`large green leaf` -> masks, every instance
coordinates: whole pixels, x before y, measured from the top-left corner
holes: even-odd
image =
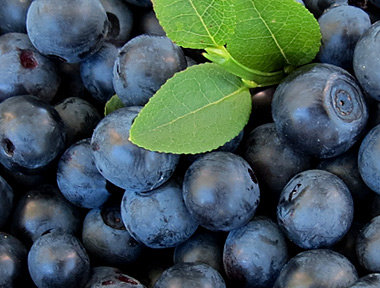
[[[233,34],[235,25],[235,17],[232,0],[153,0],[153,6],[157,17],[161,25],[170,39],[177,44],[183,47],[189,48],[202,49],[208,47],[215,47],[224,45],[231,34]]]
[[[164,84],[141,111],[133,123],[130,133],[130,140],[137,145],[153,151],[172,153],[199,153],[212,150],[222,145],[237,135],[243,129],[249,118],[251,107],[251,97],[248,89],[244,86],[239,78],[227,72],[216,64],[208,63],[190,67],[186,70],[176,74]]]
[[[279,70],[286,66],[297,66],[305,64],[313,60],[319,49],[321,36],[318,23],[312,14],[302,5],[293,0],[230,0],[234,3],[235,13],[239,16],[236,20],[235,34],[227,41],[227,50],[236,61],[250,68],[265,72],[269,72]]]

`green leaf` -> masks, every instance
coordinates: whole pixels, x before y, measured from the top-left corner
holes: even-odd
[[[231,0],[234,4],[235,10],[238,17],[235,30],[235,34],[227,41],[227,49],[235,61],[250,68],[265,72],[270,72],[280,70],[287,66],[298,66],[308,63],[313,60],[319,49],[321,36],[319,26],[317,21],[311,13],[302,5],[293,0]]]
[[[170,39],[177,44],[183,47],[188,48],[202,49],[208,47],[216,47],[224,45],[229,37],[233,34],[235,25],[235,17],[233,5],[231,0],[153,0],[153,6],[157,17],[161,25]]]
[[[104,110],[104,115],[106,116],[112,112],[120,108],[122,108],[125,106],[117,95],[118,94],[115,94],[106,102]]]
[[[170,153],[198,153],[210,151],[217,148],[233,138],[243,129],[249,118],[251,109],[251,98],[248,88],[243,85],[241,79],[227,72],[217,64],[207,63],[190,67],[186,70],[175,74],[173,78],[169,79],[151,99],[136,118],[130,131],[130,140],[137,145],[149,150]]]

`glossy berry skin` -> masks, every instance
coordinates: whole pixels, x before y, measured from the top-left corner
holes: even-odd
[[[274,197],[278,203],[278,198],[283,188],[286,184],[294,175],[311,167],[311,158],[306,155],[297,152],[280,137],[276,131],[274,123],[268,123],[259,126],[250,132],[243,145],[242,154],[244,159],[249,163],[256,173],[260,185],[266,185],[275,197]]]
[[[351,75],[341,68],[328,64],[309,64],[297,69],[282,81],[275,92],[272,103],[272,114],[276,129],[280,136],[284,138],[297,150],[316,157],[327,158],[336,156],[346,151],[356,142],[365,126],[368,118],[367,107],[359,86]]]
[[[100,1],[96,0],[35,0],[31,4],[27,14],[27,31],[31,41],[40,53],[47,55],[58,57],[65,61],[70,63],[79,62],[99,49],[108,32],[109,22],[105,11]]]
[[[374,274],[369,274],[361,278],[352,286],[349,287],[351,288],[375,288],[380,287],[380,273],[372,273]]]
[[[222,257],[223,255],[223,243],[224,245],[223,237],[220,233],[208,231],[209,230],[199,230],[190,237],[190,238],[183,243],[179,245],[175,248],[173,256],[173,260],[174,264],[181,263],[192,263],[199,262],[204,263],[209,265],[219,272],[224,274],[223,261]]]
[[[91,94],[94,99],[101,103],[106,103],[115,93],[112,82],[113,76],[113,69],[114,63],[118,54],[118,48],[110,43],[105,43],[100,49],[99,51],[82,62],[81,61],[80,70],[81,78],[86,88]]]
[[[380,44],[378,40],[378,36],[380,29],[380,22],[378,21],[371,26],[363,35],[359,40],[355,48],[353,59],[353,66],[356,78],[365,92],[375,100],[380,101],[380,57],[378,52],[380,48]]]
[[[203,156],[197,160],[190,166],[186,172],[183,184],[183,195],[187,209],[188,209],[193,217],[199,222],[201,226],[213,231],[228,231],[239,227],[247,223],[253,216],[259,203],[260,193],[256,177],[248,163],[242,158],[230,152],[212,152]]]
[[[280,271],[287,261],[288,257],[287,247],[285,238],[280,230],[278,225],[268,218],[262,217],[256,217],[246,225],[237,229],[230,231],[226,240],[224,248],[223,259],[225,270],[228,277],[234,284],[240,287],[272,287]]]
[[[315,17],[319,17],[327,8],[337,5],[343,5],[348,4],[348,0],[303,0],[304,3],[306,7],[309,11],[315,15]]]
[[[144,192],[140,193],[127,190],[124,194],[121,206],[121,213],[124,224],[131,235],[138,241],[151,248],[165,248],[174,247],[185,241],[196,231],[198,224],[191,216],[186,208],[182,196],[181,186],[172,180],[149,192]]]
[[[80,241],[75,237],[70,234],[64,233],[58,230],[47,233],[38,238],[31,248],[28,255],[28,265],[30,276],[38,288],[67,287],[84,287],[90,275],[90,263],[86,251]]]
[[[287,288],[300,287],[304,288],[325,287],[337,288],[350,287],[350,285],[354,284],[358,278],[355,267],[342,255],[331,250],[323,249],[318,249],[301,252],[291,259],[283,268],[273,287],[274,288]]]
[[[23,240],[24,243],[28,245],[33,242],[44,233],[52,229],[60,229],[69,233],[76,233],[80,230],[81,221],[78,209],[75,207],[64,198],[57,189],[49,185],[44,185],[28,192],[20,199],[13,215],[11,228],[12,234]]]
[[[370,221],[360,232],[357,239],[356,244],[356,254],[359,261],[362,266],[369,271],[374,272],[380,272],[380,216],[377,216]]]
[[[103,263],[113,266],[130,264],[136,261],[140,256],[143,250],[143,245],[135,240],[125,228],[122,221],[119,207],[110,207],[106,206],[99,209],[93,209],[89,211],[83,223],[82,237],[84,246],[90,255],[99,260]]]
[[[92,270],[92,274],[90,279],[84,288],[147,288],[137,280],[121,272],[119,269],[111,267],[103,266],[98,267],[94,267]]]
[[[177,72],[186,68],[187,66],[185,57],[180,47],[173,43],[170,39],[166,37],[146,35],[140,35],[127,42],[121,49],[114,65],[113,76],[113,84],[117,95],[126,106],[145,105],[157,90],[171,77]]]
[[[0,162],[8,168],[23,169],[35,169],[45,167],[59,155],[64,151],[66,136],[63,123],[57,112],[53,107],[33,96],[27,95],[22,96],[15,96],[7,99],[0,104]]]
[[[26,17],[27,11],[30,5],[33,0],[3,0],[0,9],[0,32],[3,33],[17,32],[22,33],[26,33]]]
[[[100,0],[106,12],[110,25],[106,39],[107,42],[111,42],[118,46],[124,45],[129,39],[133,24],[133,15],[129,7],[124,1],[116,0]]]
[[[0,67],[0,101],[10,97],[18,95],[31,94],[49,103],[56,94],[60,84],[60,77],[55,64],[49,59],[41,55],[35,48],[30,41],[27,34],[21,33],[8,33],[0,36],[0,61],[2,64]]]
[[[18,287],[25,278],[27,274],[26,267],[26,263],[28,251],[24,245],[17,239],[11,235],[0,231],[0,287],[7,287],[9,288]]]
[[[58,164],[57,175],[57,183],[60,190],[67,200],[77,206],[85,208],[98,208],[107,200],[110,195],[106,187],[107,181],[98,171],[94,163],[92,151],[90,143],[90,139],[84,139],[71,146],[62,156]]]
[[[293,177],[284,188],[281,194],[277,210],[277,218],[278,222],[285,233],[290,240],[300,247],[306,249],[312,249],[331,246],[339,240],[346,234],[350,227],[353,219],[353,201],[350,192],[345,184],[338,176],[323,170],[306,170]]]
[[[60,116],[64,124],[67,137],[66,141],[67,145],[71,145],[78,141],[92,136],[92,132],[102,117],[93,105],[89,102],[85,100],[78,97],[68,97],[60,103],[54,107]]]
[[[352,65],[354,50],[357,42],[363,33],[372,25],[368,14],[361,9],[357,7],[346,5],[341,5],[339,6],[330,8],[324,12],[318,20],[322,37],[322,44],[318,56],[320,62],[325,63],[333,64],[346,69],[352,69]],[[355,26],[351,24],[355,22]]]
[[[84,85],[94,99],[101,103],[106,103],[115,93],[112,82],[113,74],[113,65],[119,52],[118,48],[114,45],[110,43],[104,43],[101,49],[93,55],[89,57],[81,63],[80,68],[80,74]]]
[[[14,195],[13,190],[5,180],[4,178],[0,176],[0,228],[1,228],[7,224],[7,221],[12,211],[13,207],[14,199]]]
[[[152,190],[167,181],[173,173],[179,160],[179,155],[154,152],[146,150],[135,145],[128,140],[129,136],[129,132],[132,122],[142,107],[126,107],[117,110],[103,118],[97,126],[92,136],[91,143],[96,166],[101,174],[108,180],[114,184],[129,191],[135,191],[139,192]]]
[[[361,177],[368,187],[372,189],[376,193],[380,194],[380,164],[378,160],[380,156],[380,125],[378,125],[373,128],[370,131],[365,137],[360,146],[358,157],[358,166]]]
[[[215,270],[211,267],[206,264],[202,263],[180,263],[175,265],[164,271],[164,272],[154,285],[154,288],[163,288],[172,287],[173,284],[177,288],[206,288],[210,287],[217,288],[225,288],[226,286],[224,281],[220,274]]]

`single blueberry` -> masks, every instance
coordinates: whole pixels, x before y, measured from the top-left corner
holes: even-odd
[[[207,288],[211,287],[216,288],[226,288],[225,282],[221,275],[209,265],[202,263],[180,263],[175,265],[164,271],[164,272],[154,285],[154,288],[165,288],[172,287],[173,285],[177,288]]]
[[[109,24],[106,12],[101,4],[100,0],[34,0],[31,4],[27,14],[27,22],[26,20],[27,31],[31,41],[38,51],[45,55],[50,55],[70,63],[79,62],[95,52],[99,49],[108,32]]]
[[[198,224],[191,216],[186,207],[183,200],[181,187],[173,180],[170,181],[152,191],[139,193],[127,190],[124,194],[121,206],[121,213],[124,224],[128,231],[136,240],[141,242],[147,246],[153,248],[165,248],[174,247],[185,241],[196,231]]]
[[[377,216],[370,221],[360,232],[357,239],[356,244],[356,253],[359,261],[362,266],[369,271],[374,272],[380,272],[380,216]]]
[[[353,219],[353,202],[351,194],[344,182],[337,176],[329,172],[321,170],[306,170],[293,177],[284,188],[281,194],[277,210],[277,216],[278,222],[283,229],[288,238],[297,245],[305,249],[313,249],[323,247],[329,247],[338,241],[346,234],[350,227]]]
[[[239,287],[245,287],[249,288],[260,287],[272,287],[280,271],[287,261],[288,257],[287,247],[285,238],[279,228],[278,225],[268,218],[262,217],[256,217],[246,225],[237,229],[230,231],[224,246],[223,260],[226,273],[232,282]]]
[[[229,152],[211,152],[201,157],[192,164],[186,172],[183,184],[183,195],[186,206],[192,216],[198,221],[200,225],[210,230],[217,231],[228,231],[245,225],[253,216],[259,203],[260,195],[259,186],[255,175],[252,169],[246,161],[241,157]]]
[[[144,246],[135,240],[125,228],[123,224],[120,211],[120,207],[105,206],[100,209],[93,209],[89,211],[83,223],[82,237],[84,246],[90,255],[103,264],[114,265],[121,265],[132,264],[141,256]]]
[[[334,65],[317,63],[306,65],[294,71],[280,83],[275,92],[272,103],[272,116],[279,136],[286,139],[295,149],[310,155],[321,158],[327,158],[339,155],[346,151],[357,141],[366,125],[368,117],[367,107],[362,93],[355,79],[346,71]]]
[[[117,110],[103,118],[99,123],[93,133],[91,143],[96,166],[101,174],[108,180],[114,184],[129,191],[149,191],[161,185],[169,179],[173,173],[177,165],[179,159],[179,155],[162,153],[149,151],[135,145],[129,141],[129,131],[134,119],[142,107],[126,107]]]
[[[170,39],[166,37],[147,35],[140,35],[127,42],[120,50],[114,65],[113,76],[113,83],[116,93],[120,98],[123,103],[127,106],[139,105],[143,106],[164,83],[177,72],[185,69],[187,65],[185,57],[180,47],[173,43]]]
[[[93,159],[93,155],[90,143],[90,139],[84,139],[71,146],[62,156],[58,164],[57,173],[57,183],[60,190],[66,199],[77,206],[87,208],[98,208],[107,200],[110,195],[106,187],[107,183],[106,179],[98,172]]]
[[[28,265],[30,276],[38,288],[49,288],[53,287],[60,288],[74,287],[79,288],[84,287],[88,280],[90,275],[90,265],[88,256],[82,244],[76,237],[58,230],[55,230],[43,235],[37,239],[31,248],[28,255]]]
[[[273,287],[274,288],[289,288],[300,287],[304,288],[325,287],[350,287],[350,285],[354,284],[358,278],[357,272],[355,268],[345,257],[338,253],[331,250],[323,249],[317,249],[302,252],[293,257],[283,268]]]

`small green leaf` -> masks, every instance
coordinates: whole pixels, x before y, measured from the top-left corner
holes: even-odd
[[[137,145],[149,150],[170,153],[198,153],[210,151],[217,148],[233,138],[243,129],[249,118],[251,109],[251,97],[249,91],[239,78],[227,72],[217,64],[207,63],[190,67],[186,70],[176,74],[164,84],[141,111],[135,120],[130,131],[130,140]]]
[[[293,0],[231,0],[234,4],[235,12],[238,17],[235,29],[235,33],[227,42],[227,50],[236,61],[249,68],[255,69],[264,72],[270,72],[280,70],[287,66],[299,66],[308,63],[313,60],[319,49],[321,36],[319,26],[317,21],[311,13],[302,5]]]
[[[157,17],[161,25],[170,39],[177,44],[183,47],[188,48],[202,49],[208,47],[216,47],[224,45],[229,37],[233,34],[236,20],[233,6],[231,0],[153,0],[153,6]]]
[[[120,108],[122,108],[125,106],[117,95],[118,94],[115,94],[106,102],[104,110],[104,115],[106,116],[112,112]]]

